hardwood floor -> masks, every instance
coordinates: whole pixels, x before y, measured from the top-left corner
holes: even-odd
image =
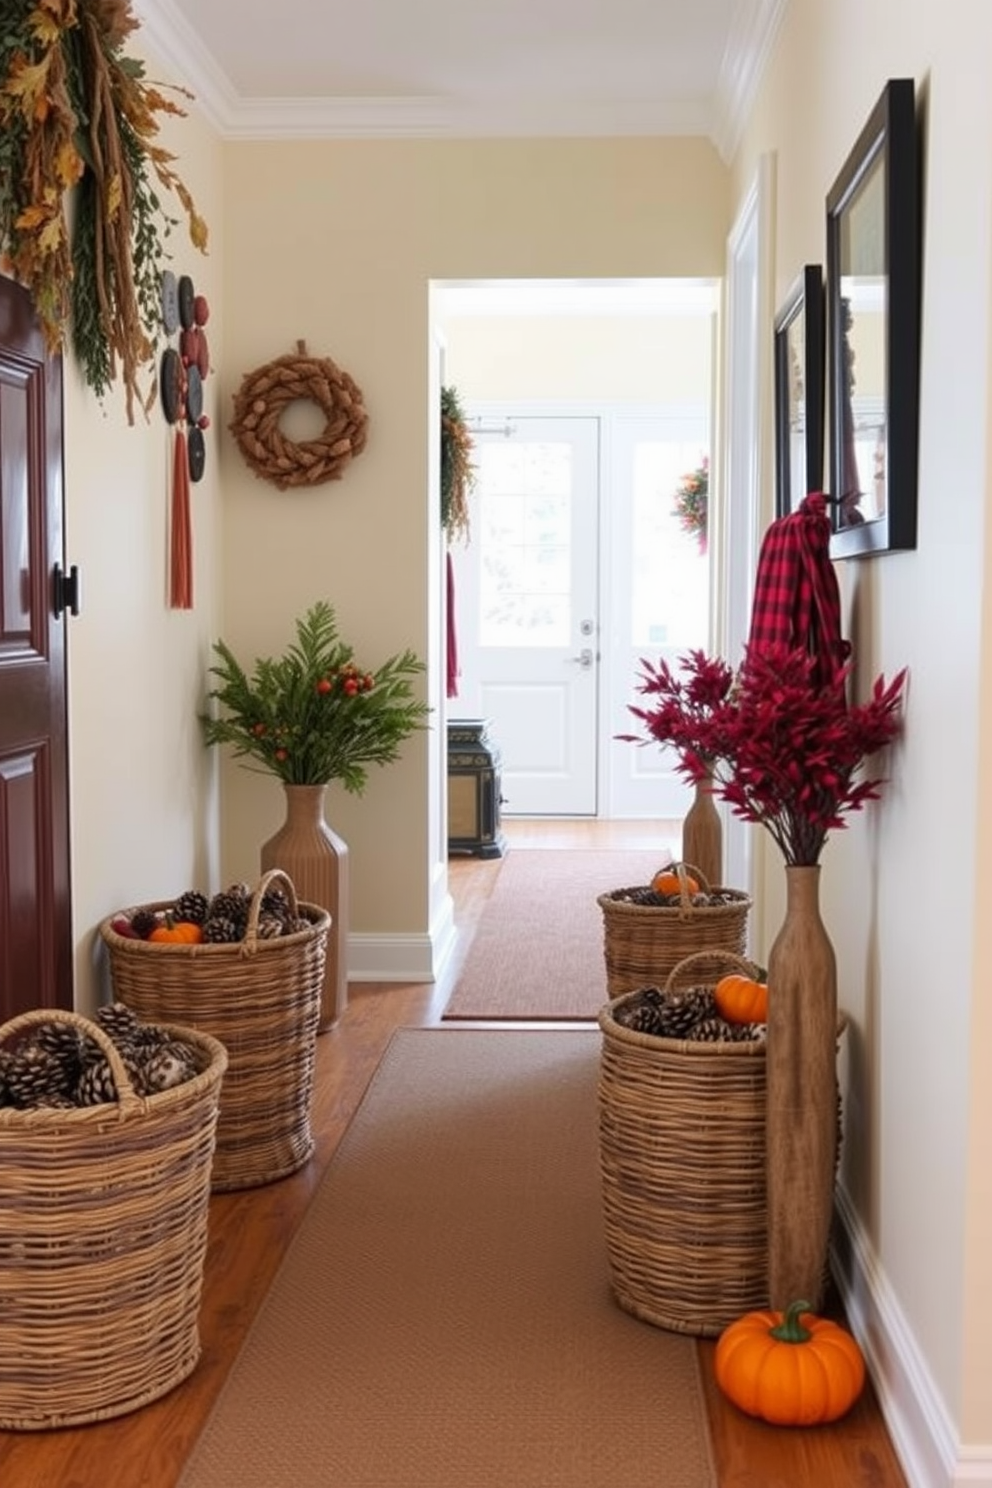
[[[201,1319],[202,1356],[194,1374],[162,1400],[115,1421],[52,1432],[0,1432],[0,1482],[7,1488],[114,1488],[173,1488],[280,1260],[392,1034],[397,1027],[437,1024],[499,869],[499,861],[452,858],[449,877],[460,935],[456,953],[439,984],[353,984],[347,1010],[337,1025],[318,1039],[313,1116],[316,1151],[303,1171],[268,1187],[212,1197]],[[713,1342],[700,1340],[698,1346],[721,1488],[907,1488],[871,1387],[843,1421],[813,1430],[771,1427],[745,1417],[723,1399],[712,1377]],[[505,823],[508,842],[517,847],[641,846],[656,841],[661,849],[676,847],[677,829],[670,823],[519,822]],[[465,1488],[502,1488],[506,1485],[465,1484]],[[645,1381],[646,1400],[651,1401],[651,1382]]]

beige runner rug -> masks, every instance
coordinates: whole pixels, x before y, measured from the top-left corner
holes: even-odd
[[[595,1105],[600,1036],[592,1030],[450,1029],[398,1030],[302,1222],[181,1480],[180,1488],[715,1488],[696,1341],[642,1323],[618,1308],[609,1289],[602,1232]]]
[[[603,947],[603,916],[596,897],[605,891],[648,883],[656,869],[672,859],[667,847],[654,850],[605,850],[511,849],[503,862],[453,993],[443,1015],[446,1019],[593,1020],[608,998]]]

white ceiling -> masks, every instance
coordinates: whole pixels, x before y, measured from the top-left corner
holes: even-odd
[[[132,8],[152,49],[191,90],[211,122],[227,137],[486,137],[699,134],[709,136],[728,159],[788,0],[467,0],[166,0],[133,0]]]

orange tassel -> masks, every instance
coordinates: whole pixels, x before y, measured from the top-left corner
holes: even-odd
[[[185,436],[181,429],[177,429],[174,448],[170,568],[170,604],[172,608],[189,609],[193,608],[192,581],[192,538],[190,508],[190,488],[187,449]]]

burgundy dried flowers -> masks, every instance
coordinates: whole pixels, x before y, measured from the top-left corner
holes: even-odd
[[[671,746],[679,756],[678,771],[694,784],[711,777],[714,791],[740,819],[765,826],[790,865],[816,865],[829,832],[846,826],[845,817],[881,795],[882,776],[858,776],[865,761],[892,742],[901,731],[905,668],[889,682],[879,676],[866,704],[849,704],[845,694],[851,666],[838,670],[832,687],[815,684],[815,659],[802,649],[745,647],[744,661],[736,673],[723,661],[694,650],[680,657],[681,677],[666,664],[643,661],[639,691],[653,701],[629,709],[643,724],[647,738],[622,737]]]

